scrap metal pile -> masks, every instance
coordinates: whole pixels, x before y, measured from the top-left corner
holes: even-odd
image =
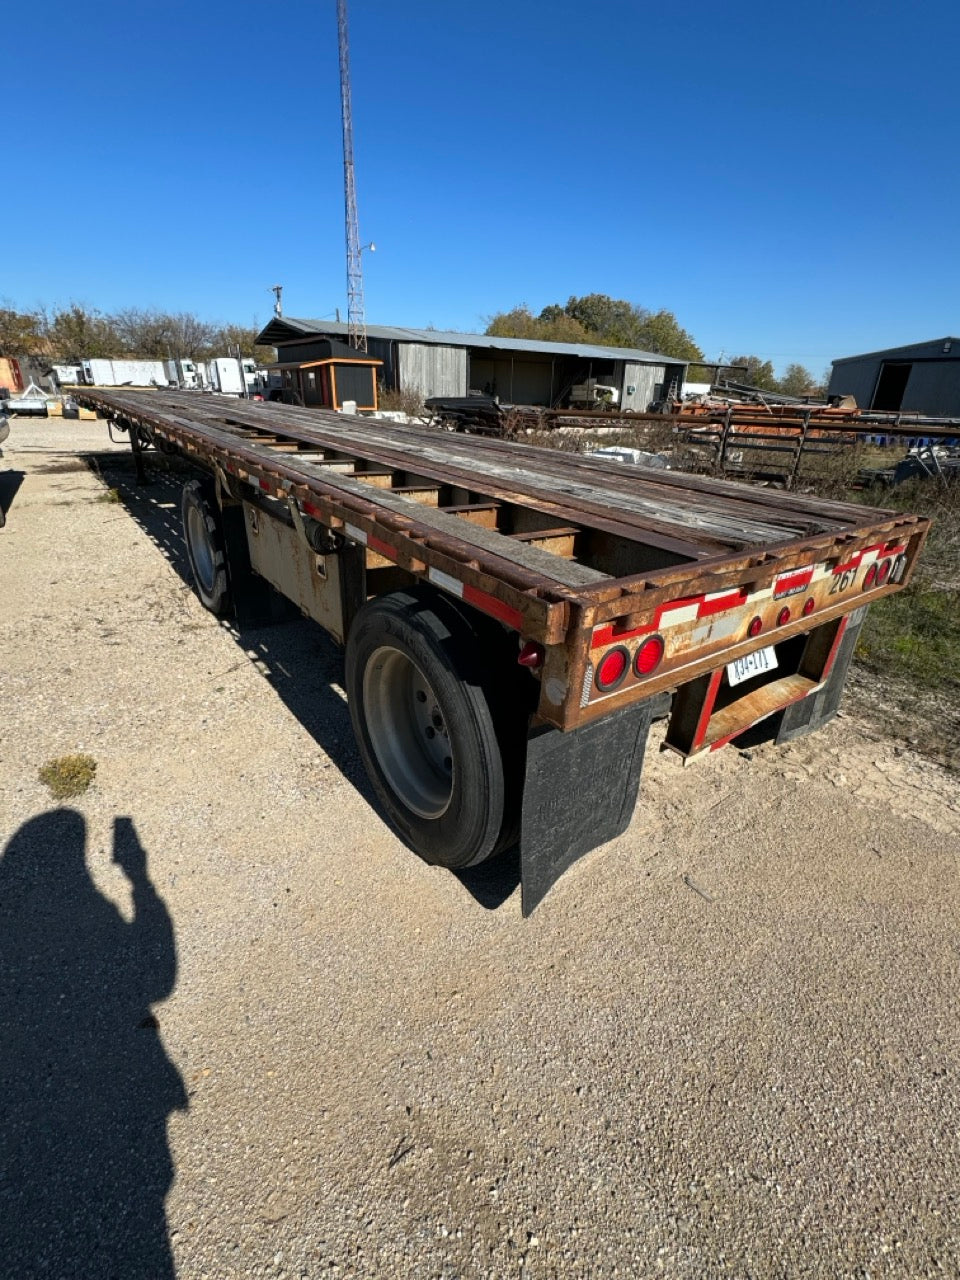
[[[880,413],[860,410],[849,396],[828,402],[803,400],[727,384],[694,401],[676,402],[657,412],[634,412],[612,409],[550,408],[501,404],[488,396],[436,397],[425,402],[436,424],[448,430],[508,438],[535,432],[616,429],[635,433],[637,444],[662,451],[666,440],[684,470],[704,470],[744,478],[767,480],[790,488],[796,482],[804,459],[844,454],[856,446],[899,447],[909,452],[900,464],[861,473],[865,483],[898,483],[908,475],[935,476],[945,481],[957,475],[960,452],[960,420],[930,418],[911,413]]]

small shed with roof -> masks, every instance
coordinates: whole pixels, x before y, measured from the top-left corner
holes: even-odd
[[[293,403],[342,409],[344,402],[353,402],[359,410],[376,410],[378,406],[378,379],[382,362],[368,353],[361,352],[338,340],[322,338],[289,352],[280,348],[278,361],[268,368],[279,376],[281,394],[271,396]]]

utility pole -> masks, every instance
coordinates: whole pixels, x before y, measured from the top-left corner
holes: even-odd
[[[271,287],[271,292],[275,295],[274,312],[275,317],[282,317],[282,297],[283,285],[278,284]]]
[[[360,245],[353,150],[353,135],[346,0],[337,0],[344,175],[349,344],[357,350],[367,352],[367,341],[365,325],[362,275],[362,253]]]

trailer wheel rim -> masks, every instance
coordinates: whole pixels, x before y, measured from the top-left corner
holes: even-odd
[[[363,701],[366,726],[373,749],[385,779],[400,801],[420,817],[431,819],[441,818],[449,806],[453,788],[453,753],[443,712],[435,691],[418,666],[404,653],[392,646],[381,646],[371,654],[363,675]]]
[[[203,512],[196,505],[191,505],[187,514],[187,532],[194,569],[204,591],[212,595],[216,585],[216,567],[214,557],[214,550]]]

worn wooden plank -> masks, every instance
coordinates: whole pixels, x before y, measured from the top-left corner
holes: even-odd
[[[568,523],[577,521],[664,552],[670,562],[677,557],[695,560],[715,555],[731,548],[730,541],[710,539],[701,533],[696,541],[687,536],[680,536],[675,526],[644,519],[638,533],[638,525],[628,523],[615,505],[585,506],[575,507],[558,503],[548,490],[536,493],[516,486],[484,484],[471,466],[453,469],[441,454],[441,465],[436,469],[445,483],[483,493],[499,502],[536,509]],[[338,470],[352,470],[355,456],[365,456],[369,459],[390,460],[395,470],[406,470],[411,458],[405,443],[401,449],[396,440],[375,447],[368,442],[356,444],[350,453],[344,453],[345,440],[342,431],[334,439],[319,435],[314,428],[301,434],[315,443],[326,440],[337,458],[327,458],[323,464]],[[202,407],[195,410],[190,404],[190,419],[214,429],[225,429],[229,434],[233,428],[224,426],[224,417]],[[184,409],[183,405],[164,407],[161,401],[157,409],[169,412]],[[433,443],[438,437],[438,433],[432,432],[429,437]],[[741,542],[735,541],[732,545],[739,547]]]
[[[612,485],[636,483],[697,494],[699,503],[715,498],[724,503],[743,503],[774,515],[788,516],[796,514],[848,524],[853,511],[863,511],[868,519],[877,514],[877,509],[856,508],[849,504],[789,493],[747,487],[737,482],[702,476],[630,468],[604,460],[495,439],[442,435],[444,442],[450,444],[450,457],[485,455],[508,457],[517,450],[565,473],[581,470],[603,474]],[[324,427],[341,430],[344,422],[362,425],[364,432],[377,425],[384,426],[395,441],[401,435],[428,441],[436,440],[438,432],[431,428],[401,424],[378,424],[376,419],[347,418],[333,412],[284,407],[282,412],[295,415],[297,424],[309,430],[318,428],[317,417],[322,418]],[[267,412],[275,411],[277,407],[269,406]],[[260,413],[258,408],[247,413]]]
[[[536,565],[507,550],[510,539],[490,528],[483,531],[489,540],[474,544],[480,552],[504,558],[548,580],[583,592],[587,598],[614,608],[617,597],[682,583],[706,572],[722,576],[746,566],[751,548],[763,550],[766,565],[783,564],[790,555],[833,543],[842,530],[847,536],[879,524],[889,528],[893,513],[795,498],[771,506],[769,491],[755,491],[727,482],[658,472],[634,474],[594,460],[501,442],[446,436],[431,430],[288,407],[238,407],[188,393],[147,392],[138,394],[95,393],[91,398],[136,415],[150,408],[162,418],[179,419],[184,429],[208,433],[213,443],[259,448],[249,434],[253,423],[277,437],[285,432],[311,450],[285,455],[283,460],[308,478],[321,473],[325,484],[353,494],[355,485],[367,500],[407,513],[413,504],[393,492],[330,471],[330,457],[339,456],[352,472],[359,456],[369,464],[411,475],[410,462],[438,482],[503,503],[539,510],[559,524],[602,530],[700,562],[665,568],[661,565],[613,582],[609,574],[543,551]],[[417,519],[423,522],[429,510],[435,533],[469,542],[461,517],[417,506]],[[263,467],[279,461],[276,450],[261,445],[258,460]],[[310,453],[324,455],[319,466]]]
[[[249,438],[239,439],[229,432],[206,423],[199,425],[188,417],[161,406],[145,405],[127,400],[124,407],[134,416],[156,414],[173,428],[188,435],[193,432],[228,453],[234,451],[251,465],[260,466],[268,473],[285,477],[292,482],[319,483],[329,491],[346,493],[360,499],[371,508],[384,510],[403,517],[423,530],[434,531],[462,544],[465,550],[480,551],[512,563],[544,580],[571,588],[582,587],[604,580],[606,574],[536,548],[517,543],[496,531],[463,522],[441,510],[427,506],[392,490],[378,489],[343,474],[329,472],[325,466],[293,454],[285,454],[279,459],[270,449]]]

